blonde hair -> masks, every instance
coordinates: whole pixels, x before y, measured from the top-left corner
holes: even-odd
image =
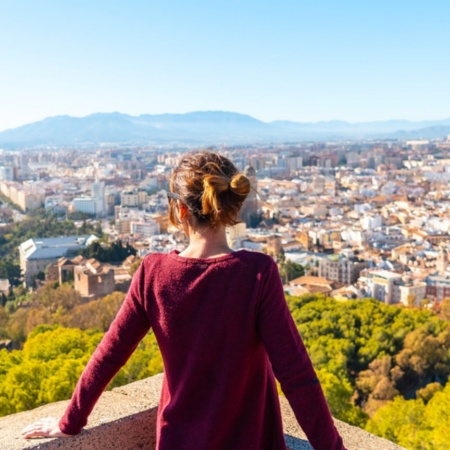
[[[181,197],[181,202],[185,204],[199,226],[207,226],[215,228],[221,225],[226,226],[234,225],[239,222],[237,218],[242,205],[251,189],[250,181],[242,174],[238,170],[228,158],[213,152],[202,151],[197,153],[189,153],[183,156],[179,164],[172,174],[170,182],[170,190]],[[177,213],[174,201],[170,201],[169,206],[169,219],[173,225],[178,226]]]

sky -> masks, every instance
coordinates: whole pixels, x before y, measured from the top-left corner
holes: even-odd
[[[0,0],[0,131],[58,115],[83,116],[98,112],[119,112],[134,115],[219,110],[248,114],[263,121],[288,120],[303,122],[338,120],[357,122],[397,119],[430,120],[450,118],[450,2],[446,0],[313,0],[126,0]]]

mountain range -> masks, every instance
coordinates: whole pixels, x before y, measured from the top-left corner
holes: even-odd
[[[361,139],[424,139],[443,138],[450,134],[450,119],[434,121],[415,121],[398,120],[352,123],[341,121],[331,121],[311,123],[286,121],[263,122],[248,115],[230,112],[216,111],[206,111],[181,114],[143,115],[135,116],[119,113],[97,113],[84,117],[58,116],[0,132],[0,147],[7,148],[16,147],[100,144],[101,143],[134,144],[158,144],[181,143],[204,144],[272,143],[286,142]]]

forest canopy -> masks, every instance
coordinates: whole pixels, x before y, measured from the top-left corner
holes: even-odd
[[[450,426],[447,412],[450,405],[450,327],[448,322],[440,320],[433,312],[385,305],[373,299],[342,302],[320,295],[309,294],[299,297],[287,297],[287,302],[312,359],[331,409],[334,416],[412,449],[429,449],[440,448],[447,437],[444,430]],[[0,307],[0,333],[5,337],[19,337],[25,342],[22,350],[0,352],[0,415],[8,414],[69,397],[86,362],[123,301],[124,293],[115,293],[100,300],[84,304],[75,296],[71,294],[69,286],[56,288],[46,285],[33,295],[28,308],[19,308],[11,313]],[[112,382],[111,386],[116,386],[150,376],[163,370],[162,360],[153,334],[149,332],[129,361]]]

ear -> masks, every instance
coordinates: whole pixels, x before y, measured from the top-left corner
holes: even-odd
[[[182,222],[187,218],[186,215],[187,215],[189,211],[185,204],[183,204],[179,199],[178,202],[178,207],[179,221]]]

